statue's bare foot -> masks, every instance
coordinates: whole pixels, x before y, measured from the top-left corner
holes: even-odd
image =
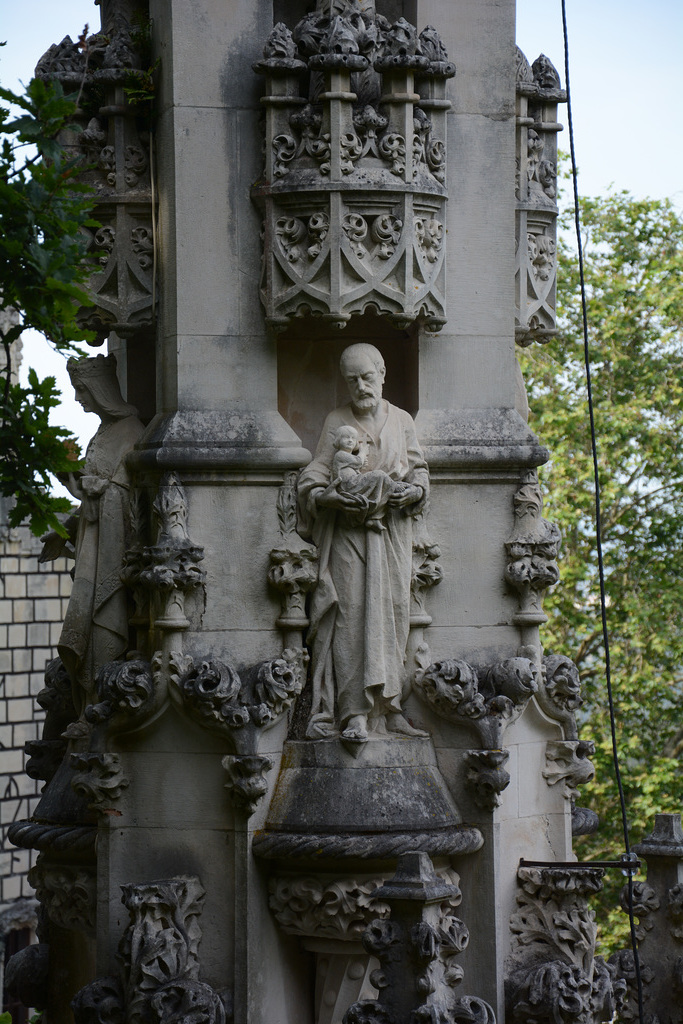
[[[395,712],[386,715],[386,724],[387,730],[391,733],[413,737],[425,737],[429,735],[427,732],[418,729],[414,727],[406,720],[402,714]]]
[[[351,717],[347,722],[341,734],[342,739],[357,742],[364,742],[368,740],[367,724],[367,720],[365,716],[361,715],[357,715]]]

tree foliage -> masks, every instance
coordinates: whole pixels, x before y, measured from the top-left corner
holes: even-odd
[[[32,370],[27,385],[18,384],[12,361],[12,345],[28,327],[41,332],[60,352],[78,352],[75,342],[93,337],[76,324],[77,307],[91,304],[83,287],[89,273],[83,226],[92,225],[90,189],[78,181],[78,162],[68,157],[58,140],[59,134],[70,127],[76,107],[73,100],[65,96],[59,84],[32,79],[22,96],[0,88],[0,339],[4,356],[0,356],[0,494],[16,498],[10,514],[11,526],[28,519],[35,534],[49,527],[61,529],[56,514],[69,508],[69,500],[51,496],[50,474],[73,471],[77,445],[66,429],[49,424],[49,413],[61,400],[53,377],[41,378]],[[11,111],[12,105],[20,110],[16,116]]]
[[[652,830],[655,812],[679,812],[683,804],[683,616],[681,600],[683,590],[683,220],[669,201],[637,200],[624,191],[581,202],[592,382],[598,450],[610,647],[620,757],[632,844]],[[596,782],[583,792],[583,802],[600,813],[601,830],[575,844],[579,859],[617,857],[624,849],[611,749],[600,613],[594,518],[594,489],[584,363],[577,253],[565,242],[560,242],[558,306],[561,336],[545,348],[523,354],[523,367],[530,389],[531,424],[553,454],[542,474],[547,492],[544,515],[559,524],[564,536],[561,583],[545,603],[550,618],[542,636],[546,650],[571,656],[579,668],[586,700],[582,713],[582,736],[596,741]],[[603,942],[613,949],[627,944],[625,915],[617,909],[617,893],[624,880],[620,875],[609,879],[599,917]],[[568,238],[570,215],[563,224]]]

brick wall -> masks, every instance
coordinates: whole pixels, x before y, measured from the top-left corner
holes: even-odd
[[[14,848],[7,839],[6,830],[13,821],[29,817],[37,804],[42,783],[28,778],[24,772],[24,742],[40,738],[44,713],[35,702],[35,697],[44,685],[45,664],[56,655],[56,646],[71,588],[70,565],[65,558],[39,566],[37,559],[42,546],[39,539],[32,536],[26,527],[9,530],[0,524],[0,824],[0,913],[15,900],[32,896],[33,892],[26,879],[26,873],[37,855],[33,852]]]

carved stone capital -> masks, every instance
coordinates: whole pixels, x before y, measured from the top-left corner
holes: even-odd
[[[505,727],[520,715],[538,686],[536,669],[532,661],[526,658],[512,658],[477,669],[460,660],[454,659],[433,663],[425,669],[418,667],[413,680],[413,687],[417,694],[438,714],[451,722],[470,726],[478,733],[482,746],[488,750],[500,750]]]
[[[308,657],[304,649],[286,649],[281,657],[262,662],[243,672],[241,678],[235,669],[217,660],[200,660],[182,656],[176,662],[180,670],[170,675],[171,694],[197,723],[231,737],[243,754],[255,753],[256,731],[271,724],[290,707],[303,688]]]

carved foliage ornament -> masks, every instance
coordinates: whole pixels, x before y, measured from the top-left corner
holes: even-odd
[[[520,715],[530,698],[538,689],[537,673],[533,662],[526,658],[511,658],[477,670],[466,662],[456,659],[446,660],[429,665],[426,669],[419,668],[414,677],[413,686],[417,694],[441,716],[454,723],[467,724],[477,732],[484,747],[491,750],[500,748],[505,726]]]
[[[514,941],[506,982],[506,1001],[510,1018],[516,1024],[551,1021],[555,1024],[593,1024],[611,1019],[625,987],[615,979],[615,971],[594,955],[597,928],[587,900],[602,888],[603,870],[598,868],[565,869],[519,867],[518,872],[519,889],[517,897],[518,909],[511,919],[510,926]]]
[[[513,500],[515,521],[514,531],[505,545],[509,561],[505,570],[505,579],[519,596],[519,609],[513,620],[519,624],[540,624],[548,620],[541,608],[544,591],[559,581],[559,571],[556,561],[561,545],[561,534],[557,525],[542,518],[542,498],[536,470],[525,473]]]
[[[36,864],[28,873],[28,881],[36,889],[36,896],[52,921],[62,928],[79,930],[92,933],[95,927],[96,901],[96,880],[93,872],[85,867],[53,863],[44,859],[46,855],[40,855]]]
[[[196,877],[180,877],[139,885],[124,885],[122,901],[129,912],[130,920],[120,944],[118,958],[121,963],[121,975],[96,980],[80,991],[72,1003],[76,1024],[110,1024],[124,1021],[128,1024],[176,1024],[181,1021],[192,1021],[196,1024],[226,1024],[226,1006],[220,994],[199,979],[198,945],[202,934],[198,921],[205,893]]]

